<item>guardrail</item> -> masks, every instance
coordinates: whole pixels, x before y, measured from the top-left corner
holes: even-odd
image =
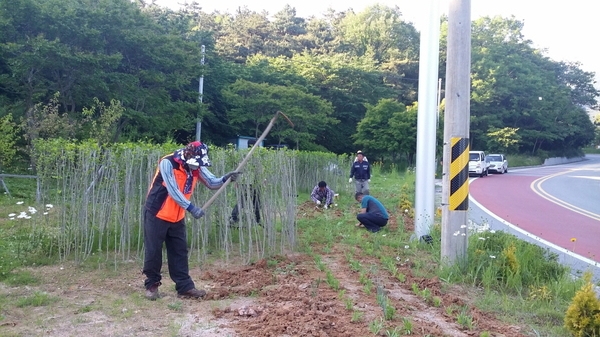
[[[41,200],[41,196],[40,181],[38,176],[32,175],[28,175],[6,174],[0,174],[0,182],[2,185],[4,189],[9,196],[10,198],[10,192],[3,179],[4,178],[25,178],[36,179],[36,201],[38,204]]]

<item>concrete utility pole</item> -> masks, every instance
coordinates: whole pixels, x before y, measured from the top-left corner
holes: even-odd
[[[471,29],[471,0],[449,0],[446,87],[445,95],[446,105],[444,124],[444,140],[443,163],[444,173],[442,191],[442,231],[441,256],[443,263],[452,264],[465,262],[468,242],[468,202],[469,194],[468,183],[470,96]]]
[[[439,0],[428,0],[429,7],[426,12],[427,21],[421,32],[420,44],[419,71],[418,106],[416,173],[415,204],[415,234],[417,239],[430,233],[430,229],[433,224],[435,213],[435,176],[436,160],[435,156],[436,144],[437,102],[436,91],[439,69],[439,45],[440,31]]]
[[[201,58],[202,74],[199,79],[199,107],[196,124],[196,141],[200,141],[201,135],[201,118],[200,113],[202,109],[203,99],[203,83],[204,75],[203,77],[205,58],[205,45],[201,45]]]

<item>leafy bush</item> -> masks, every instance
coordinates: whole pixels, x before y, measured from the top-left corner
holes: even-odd
[[[575,295],[565,315],[564,324],[567,329],[576,337],[585,337],[600,336],[600,302],[597,298],[594,289],[594,285],[591,281],[591,273],[587,272],[584,276],[585,283],[579,291]]]

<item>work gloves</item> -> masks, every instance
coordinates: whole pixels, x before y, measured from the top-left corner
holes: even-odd
[[[227,173],[222,177],[222,181],[223,183],[225,182],[229,179],[231,179],[232,182],[235,182],[236,181],[238,177],[242,172],[232,171]]]
[[[191,203],[190,204],[187,208],[187,210],[191,213],[194,218],[198,219],[205,215],[205,213],[201,208],[197,207]]]
[[[321,205],[321,201],[317,200],[316,203],[317,205]]]
[[[324,209],[328,209],[328,205],[326,205],[325,204]]]

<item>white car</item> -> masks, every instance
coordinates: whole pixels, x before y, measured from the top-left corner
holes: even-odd
[[[489,161],[486,160],[486,155],[484,151],[469,151],[469,175],[477,175],[483,177],[488,175]]]
[[[503,174],[508,172],[508,163],[505,155],[501,154],[489,154],[486,159],[487,162],[489,160],[490,164],[488,169],[491,173],[492,172]]]

